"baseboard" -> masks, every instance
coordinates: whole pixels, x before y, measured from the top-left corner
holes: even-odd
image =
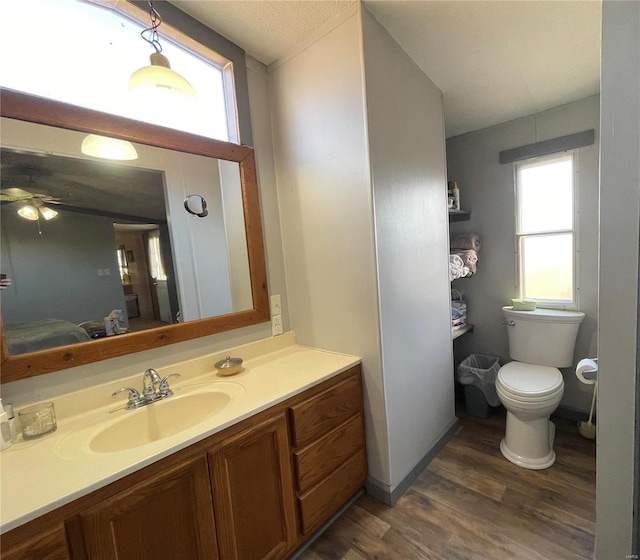
[[[398,500],[415,481],[433,459],[444,446],[455,434],[458,428],[458,419],[454,418],[450,425],[446,428],[433,446],[416,465],[395,488],[391,489],[387,486],[384,486],[378,481],[369,477],[365,485],[366,490],[371,496],[388,505],[393,506]]]

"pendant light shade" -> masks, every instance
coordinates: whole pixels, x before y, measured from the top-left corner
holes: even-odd
[[[160,15],[153,5],[152,0],[147,0],[151,25],[141,32],[141,37],[151,45],[155,51],[150,57],[150,65],[139,69],[133,73],[129,81],[129,91],[139,106],[146,103],[152,111],[159,110],[169,110],[176,109],[170,104],[184,100],[193,100],[196,96],[195,91],[191,84],[179,74],[171,70],[169,60],[163,55],[158,30],[162,22]]]
[[[139,69],[133,73],[129,81],[129,90],[133,93],[146,97],[159,94],[164,95],[175,95],[190,98],[195,98],[195,91],[189,82],[179,74],[171,70],[168,59],[163,55],[159,53],[153,53],[150,57],[151,65]]]
[[[105,159],[116,160],[134,160],[139,157],[135,148],[130,142],[94,134],[90,134],[84,138],[81,147],[82,154]]]

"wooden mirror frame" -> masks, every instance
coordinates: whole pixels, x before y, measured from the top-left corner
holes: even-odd
[[[6,89],[0,89],[0,116],[60,128],[108,136],[142,144],[239,163],[253,307],[248,310],[117,336],[107,337],[86,342],[16,355],[9,355],[0,316],[0,350],[1,384],[10,382],[197,338],[269,321],[268,289],[254,151],[251,147],[216,140],[38,97]]]

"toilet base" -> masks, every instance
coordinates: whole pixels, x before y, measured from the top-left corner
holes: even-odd
[[[502,439],[500,446],[501,453],[505,458],[519,467],[535,470],[541,470],[549,468],[555,463],[556,455],[553,449],[550,449],[549,453],[544,457],[532,459],[533,458],[519,456],[510,451],[506,444],[505,439]]]
[[[508,410],[507,417],[505,438],[500,443],[500,451],[506,459],[520,467],[535,470],[542,470],[550,467],[555,463],[556,457],[553,447],[555,436],[555,425],[549,421],[548,416],[534,419],[518,417]]]

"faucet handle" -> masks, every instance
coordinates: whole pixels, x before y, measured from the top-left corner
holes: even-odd
[[[163,378],[160,383],[158,390],[158,393],[163,397],[168,397],[173,395],[173,391],[170,389],[169,385],[168,380],[173,377],[181,377],[181,375],[177,373],[172,373]]]
[[[120,393],[125,391],[129,391],[129,397],[125,409],[134,409],[139,407],[146,403],[144,400],[136,389],[132,388],[125,387],[118,390],[113,393],[112,396],[114,398]]]

